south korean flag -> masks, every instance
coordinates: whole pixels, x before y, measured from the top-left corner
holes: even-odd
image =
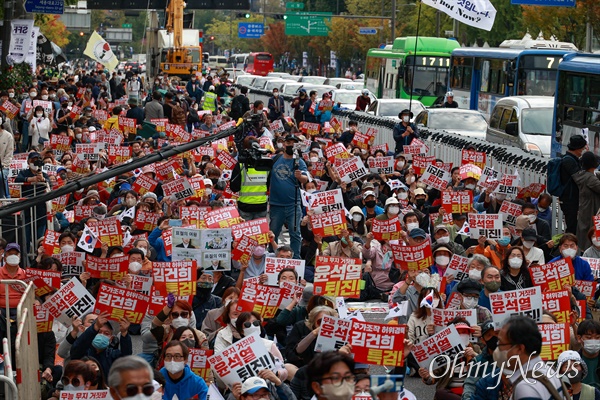
[[[86,252],[92,253],[98,241],[98,239],[92,230],[86,225],[84,225],[83,233],[78,243],[78,247],[79,247]]]

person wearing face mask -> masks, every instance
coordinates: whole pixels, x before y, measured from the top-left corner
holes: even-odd
[[[478,305],[480,294],[484,287],[481,283],[471,279],[464,279],[456,287],[457,292],[460,294],[462,299],[460,309],[476,309],[477,325],[472,327],[472,333],[474,337],[481,337],[481,327],[485,324],[492,321],[492,315],[490,310],[482,306]]]
[[[107,216],[120,215],[125,215],[125,213],[129,213],[133,212],[134,217],[135,215],[135,208],[137,204],[139,199],[139,195],[136,191],[132,190],[127,190],[123,196],[123,200],[121,204],[117,204],[108,212]],[[133,211],[131,210],[133,207]]]
[[[577,234],[579,205],[580,191],[577,181],[579,181],[583,183],[585,176],[578,176],[583,167],[580,164],[580,159],[588,147],[586,139],[580,135],[571,136],[567,145],[568,150],[561,159],[560,166],[560,182],[563,187],[562,194],[559,196],[560,204],[565,220],[566,227],[565,230],[568,233]],[[586,156],[589,160],[583,170],[589,173],[588,169],[595,163],[591,156]]]
[[[317,116],[315,116],[315,112],[317,107],[317,91],[311,90],[309,93],[309,97],[304,104],[303,111],[304,121],[311,123],[319,123]]]
[[[393,133],[393,137],[396,143],[395,148],[395,154],[403,153],[403,147],[406,145],[410,145],[414,139],[419,137],[419,133],[418,129],[416,125],[410,122],[414,115],[410,110],[406,109],[401,111],[401,112],[398,116],[401,122],[394,126]]]
[[[350,120],[348,125],[348,129],[341,134],[337,141],[343,143],[345,147],[346,147],[351,144],[356,132],[358,131],[358,122],[353,120]]]
[[[131,337],[128,333],[130,323],[127,318],[121,318],[118,324],[107,319],[109,315],[108,313],[100,313],[97,317],[94,325],[84,331],[75,341],[71,349],[71,359],[78,360],[85,356],[93,357],[97,359],[105,376],[108,374],[114,361],[123,356],[131,355],[133,351]],[[120,332],[119,341],[119,348],[115,348],[109,345],[117,328]]]
[[[435,334],[435,328],[433,324],[432,313],[432,309],[443,309],[444,307],[440,294],[434,286],[439,284],[440,279],[438,274],[426,278],[422,277],[418,278],[422,285],[417,301],[417,308],[411,313],[407,323],[408,331],[408,338],[412,343],[416,344],[420,343]],[[410,375],[416,376],[419,366],[414,356],[409,355],[407,359],[407,366],[411,368]]]
[[[446,269],[449,264],[453,254],[451,250],[447,246],[443,245],[435,245],[432,249],[432,253],[434,260],[434,264],[430,268],[431,273],[436,273],[440,275],[440,276],[444,276]],[[450,289],[456,284],[453,279],[452,282],[448,284],[453,286]],[[445,291],[445,293],[450,293],[450,291]]]
[[[582,382],[595,387],[600,387],[600,322],[591,319],[587,319],[582,321],[577,328],[577,341],[583,346],[579,351],[583,361],[586,365],[589,372],[586,377],[583,378]]]
[[[534,286],[529,273],[528,264],[523,251],[520,247],[514,247],[507,251],[502,263],[501,276],[501,290],[505,291],[529,288]]]
[[[294,145],[299,143],[299,138],[291,134],[285,138],[285,151],[281,157],[276,157],[272,167],[269,189],[270,219],[270,230],[275,234],[275,241],[277,241],[284,224],[287,223],[290,237],[290,245],[294,252],[295,257],[300,258],[301,243],[300,224],[302,216],[301,203],[299,189],[300,185],[305,184],[309,179],[306,164],[303,159],[294,157]]]
[[[531,199],[531,202],[535,205],[538,212],[538,218],[546,221],[550,227],[552,224],[552,197],[547,193],[541,193],[537,199]]]
[[[331,351],[317,354],[307,368],[306,372],[310,383],[310,387],[315,394],[316,400],[349,400],[353,397],[355,390],[355,377],[352,371],[354,370],[355,364],[351,356],[335,351]]]
[[[427,201],[428,197],[427,193],[425,192],[423,188],[418,188],[414,190],[414,203],[415,209],[423,214],[421,220],[427,221],[427,225],[420,227],[428,232],[430,217],[429,219],[430,209],[432,208],[431,204]],[[433,207],[434,211],[437,212],[436,207]]]
[[[337,317],[336,311],[327,306],[317,306],[311,310],[306,320],[300,321],[295,324],[287,338],[285,350],[287,362],[291,363],[299,368],[309,363],[315,355],[315,346],[317,337],[320,331],[320,327],[324,316],[330,316]]]
[[[381,207],[377,205],[377,201],[376,199],[375,192],[371,190],[368,190],[362,194],[363,201],[363,205],[362,212],[366,217],[367,221],[385,213],[385,210]]]
[[[587,258],[600,258],[600,238],[597,238],[595,234],[595,230],[592,226],[588,232],[588,239],[592,245],[583,252],[582,257]]]
[[[517,315],[509,318],[505,321],[498,335],[498,341],[496,349],[493,354],[494,362],[505,367],[500,371],[510,380],[510,386],[503,385],[498,398],[506,398],[507,393],[512,392],[512,399],[547,399],[554,398],[543,383],[535,378],[541,375],[545,376],[557,392],[567,392],[556,373],[553,373],[540,357],[542,345],[542,336],[535,321],[527,316]],[[523,370],[527,373],[527,381],[523,380]],[[532,377],[531,372],[534,367],[536,372]]]
[[[570,258],[575,272],[575,280],[593,281],[594,277],[591,271],[591,267],[587,261],[578,256],[578,240],[575,235],[566,233],[560,238],[558,246],[561,255],[550,260],[549,263],[554,262],[564,258]]]
[[[164,390],[163,399],[188,399],[192,398],[205,399],[208,392],[208,387],[203,379],[199,376],[192,372],[188,364],[189,351],[187,346],[179,341],[173,340],[166,345],[164,351],[165,366],[160,371],[166,380]]]
[[[532,264],[545,265],[545,257],[544,252],[540,248],[536,247],[536,243],[538,236],[533,228],[526,228],[521,231],[521,240],[522,248],[526,257],[527,261]]]
[[[433,238],[436,244],[443,245],[447,247],[451,250],[453,254],[457,254],[463,256],[465,255],[465,250],[462,245],[456,243],[450,240],[450,231],[447,225],[443,224],[435,226],[434,231]]]
[[[374,239],[373,233],[369,232],[366,236],[362,254],[366,264],[364,268],[363,279],[365,285],[360,295],[360,301],[366,301],[372,299],[376,299],[384,301],[388,301],[388,294],[394,286],[394,282],[389,277],[391,269],[393,265],[393,256],[391,248],[386,240],[381,242]]]
[[[509,228],[503,228],[502,232],[503,236],[496,240],[488,239],[482,235],[478,240],[478,245],[473,250],[473,254],[482,254],[490,260],[491,264],[499,268],[502,268],[502,260],[506,257],[507,251],[511,249],[510,240],[511,242],[511,234]],[[488,247],[485,243],[489,243]]]
[[[29,123],[29,132],[32,137],[32,147],[40,148],[44,148],[44,142],[49,141],[49,133],[52,129],[52,124],[50,120],[46,117],[43,107],[39,106],[36,106],[33,113],[33,117]]]
[[[205,272],[203,268],[199,268],[196,275],[199,276],[197,283],[197,290],[192,302],[192,308],[196,318],[196,329],[200,329],[209,310],[215,309],[221,307],[221,299],[211,293],[214,287],[213,276],[211,273]]]
[[[95,375],[90,366],[83,361],[79,360],[70,360],[65,366],[61,380],[64,391],[82,391],[89,390]]]
[[[535,230],[538,237],[536,240],[538,246],[541,247],[545,245],[551,250],[554,244],[554,243],[551,239],[551,232],[550,227],[545,220],[540,219],[538,216],[538,212],[536,206],[531,203],[525,203],[522,207],[522,215],[528,218],[529,226]],[[588,227],[585,233],[587,236]],[[591,221],[592,216],[590,216]]]
[[[315,239],[321,251],[320,255],[327,256],[342,257],[359,258],[363,250],[362,246],[359,242],[355,241],[351,229],[343,229],[338,236],[338,240],[328,243],[327,247],[323,247],[323,240],[319,235],[315,235]]]
[[[394,218],[398,216],[400,212],[400,208],[398,199],[394,197],[389,197],[385,203],[384,213],[381,214],[376,217],[377,220],[384,221]]]
[[[590,246],[587,234],[590,228],[594,227],[593,218],[600,207],[600,179],[594,174],[600,164],[596,155],[589,150],[581,155],[580,161],[582,170],[573,175],[573,180],[577,185],[579,193],[579,199],[577,219],[577,230],[576,234],[580,248],[584,249]]]
[[[491,304],[489,298],[490,293],[494,293],[502,291],[500,288],[502,281],[500,272],[495,266],[491,266],[488,264],[481,272],[481,281],[483,284],[483,289],[480,293],[478,305],[486,308],[491,311]]]
[[[277,119],[279,119],[285,115],[285,104],[283,99],[279,97],[279,90],[275,87],[272,92],[272,96],[268,99],[268,117],[271,122]]]
[[[226,289],[223,293],[221,299],[221,307],[209,310],[201,326],[201,331],[208,337],[213,338],[215,333],[226,325],[221,316],[223,315],[226,306],[230,304],[233,301],[238,299],[240,290],[234,286],[233,286]]]
[[[571,385],[569,393],[572,397],[573,400],[580,400],[600,398],[600,391],[598,388],[582,382],[590,372],[587,365],[582,359],[580,354],[572,350],[567,350],[560,354],[557,361],[557,370],[561,375],[565,375],[568,379]]]
[[[4,250],[4,264],[0,269],[0,279],[7,280],[12,279],[25,280],[27,276],[25,270],[20,267],[21,259],[21,247],[16,243],[8,243]],[[8,306],[12,309],[17,307],[22,294],[13,289],[10,285],[0,285],[0,294],[2,297],[0,300],[0,306],[6,309],[6,298],[5,291],[8,286],[9,302]]]
[[[492,322],[488,322],[482,326],[482,339],[485,344],[480,354],[472,360],[474,368],[469,371],[469,375],[465,379],[463,387],[463,398],[468,399],[480,400],[489,398],[490,391],[494,392],[501,389],[495,387],[495,381],[491,384],[491,379],[498,379],[492,373],[494,372],[493,355],[498,343],[498,332],[496,331]],[[481,384],[482,380],[486,382],[486,386]]]
[[[294,109],[294,118],[297,124],[304,121],[304,117],[303,110],[305,104],[308,99],[308,97],[305,89],[302,88],[298,90],[298,96],[293,99],[291,104],[291,108]]]
[[[33,100],[37,98],[38,93],[37,88],[33,86],[29,88],[29,97],[24,100],[21,105],[19,115],[23,121],[30,121],[33,116],[32,110],[33,108]],[[29,122],[23,123],[22,130],[22,149],[29,149],[31,144],[32,147],[38,144],[36,143],[32,143],[30,138],[29,129]]]

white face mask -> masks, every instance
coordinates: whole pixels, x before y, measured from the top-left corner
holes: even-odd
[[[448,236],[442,236],[436,240],[436,243],[443,244],[448,244],[450,240],[450,237]]]
[[[273,96],[276,97],[280,96],[279,95],[279,93],[277,92],[273,92]]]
[[[36,112],[36,116],[39,118],[43,116],[43,112]]]
[[[15,93],[11,92],[8,93],[9,97],[10,98],[14,98],[15,97]]]
[[[510,267],[510,268],[517,269],[521,268],[523,261],[523,259],[519,257],[515,257],[513,258],[509,258],[508,262]]]
[[[306,192],[309,192],[307,193],[311,194],[316,192],[316,189],[307,189]]]
[[[544,212],[548,209],[547,208],[539,207],[538,205],[538,211],[543,213]]]
[[[6,257],[6,263],[10,265],[18,265],[20,262],[20,256],[18,255],[10,255]]]
[[[532,215],[528,215],[528,217],[530,224],[532,224],[536,221],[537,217],[535,214],[530,214]]]
[[[407,184],[411,184],[414,183],[415,179],[413,176],[408,177],[406,178],[406,182]]]
[[[403,161],[401,161],[397,163],[397,167],[401,169],[405,166],[405,162]]]
[[[261,330],[260,326],[256,326],[252,325],[251,327],[243,329],[244,335],[244,337],[246,337],[250,336],[255,333],[258,333],[260,336]]]
[[[37,92],[30,92],[30,97],[33,98],[37,96]]]
[[[600,240],[598,240],[594,238],[593,237],[592,242],[595,247],[600,247]]]
[[[64,386],[63,390],[68,391],[84,391],[85,389],[85,385],[77,386],[77,387],[71,384],[69,384]]]
[[[42,96],[42,100],[48,100],[48,95],[42,95],[41,98]]]
[[[403,116],[403,122],[408,123],[410,121],[410,117],[408,116]]]
[[[165,361],[164,365],[166,370],[171,374],[175,374],[181,372],[185,367],[185,362],[183,361],[178,362],[176,361]]]
[[[399,214],[400,208],[396,206],[390,206],[388,209],[388,213],[392,215],[396,215]]]
[[[481,280],[481,271],[476,269],[471,269],[470,271],[469,269],[469,274],[468,274],[470,279],[477,281]]]
[[[74,246],[68,245],[63,245],[65,246],[61,246],[61,252],[64,253],[73,252],[74,250]]]
[[[76,139],[80,140],[82,138],[82,134],[77,134],[75,135]]]
[[[419,228],[419,223],[414,222],[412,223],[408,223],[407,226],[407,231],[409,232],[413,230],[414,229]]]
[[[566,249],[561,252],[564,258],[574,258],[576,255],[578,250],[569,248],[570,249]]]
[[[277,148],[283,148],[283,143],[279,142],[277,144]]]
[[[205,188],[205,196],[210,196],[212,193],[212,189],[210,188]]]
[[[336,386],[332,384],[322,384],[321,388],[323,392],[321,397],[325,397],[328,400],[347,400],[351,399],[354,393],[355,389],[355,384],[344,381],[340,386]]]
[[[474,190],[476,186],[475,184],[467,184],[469,185],[465,185],[465,188],[469,190]]]
[[[400,200],[406,200],[408,197],[408,193],[406,192],[400,192],[397,194],[397,198]]]
[[[438,298],[434,298],[432,304],[432,308],[438,308],[440,301],[440,299]]]
[[[142,251],[145,257],[147,254],[147,249],[145,248],[137,248]]]
[[[132,207],[136,205],[137,201],[134,199],[126,199],[125,203],[127,207]]]
[[[465,309],[469,309],[476,308],[474,307],[478,304],[478,300],[477,298],[469,297],[464,297],[462,301],[463,306]]]
[[[501,201],[505,200],[506,196],[505,194],[496,194],[496,199]]]
[[[319,161],[319,158],[317,157],[311,157],[310,160],[310,162],[315,163]]]
[[[179,317],[174,319],[173,318],[171,325],[176,329],[181,327],[185,327],[189,326],[189,319],[187,318]]]
[[[435,259],[437,265],[444,266],[448,265],[450,261],[450,257],[442,255],[443,256],[437,256]]]
[[[138,262],[131,262],[129,265],[129,270],[132,272],[136,273],[141,270],[142,266],[142,264]]]
[[[535,243],[535,241],[523,241],[523,245],[524,247],[529,249],[533,247]]]
[[[600,351],[600,340],[591,339],[589,340],[584,340],[584,344],[583,347],[586,352],[590,354],[594,354]]]

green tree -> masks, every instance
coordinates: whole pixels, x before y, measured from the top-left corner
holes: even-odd
[[[526,34],[525,22],[523,18],[522,10],[521,6],[511,4],[509,0],[491,0],[497,12],[493,28],[489,31],[478,29],[460,23],[459,34],[460,41],[470,46],[476,42],[481,46],[486,42],[493,47],[497,46],[503,41],[507,39],[520,39]]]

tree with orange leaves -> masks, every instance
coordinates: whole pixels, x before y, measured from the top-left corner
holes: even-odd
[[[68,40],[69,33],[66,27],[62,21],[60,21],[60,15],[39,14],[37,15],[41,16],[36,18],[36,25],[40,26],[40,31],[51,41],[55,43],[58,47],[64,48],[69,42],[69,38]],[[43,21],[38,20],[43,18]]]

